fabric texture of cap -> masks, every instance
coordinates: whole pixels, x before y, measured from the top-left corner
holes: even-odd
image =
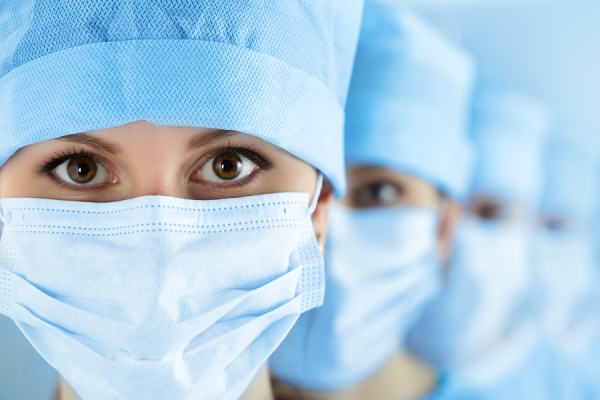
[[[591,129],[574,125],[564,127],[549,139],[544,160],[545,171],[547,176],[541,201],[540,210],[544,212],[558,213],[587,220],[595,215],[600,194],[600,134]]]
[[[475,66],[470,56],[440,35],[413,13],[390,1],[372,0],[365,3],[364,17],[346,109],[345,147],[347,164],[369,164],[390,168],[411,174],[432,183],[452,197],[461,199],[466,195],[472,166],[472,147],[468,138],[468,123]]]
[[[362,0],[297,0],[280,2],[187,0],[5,0],[0,5],[0,167],[17,149],[30,144],[80,132],[112,127],[139,120],[165,125],[202,127],[235,130],[254,135],[286,150],[317,168],[331,181],[338,195],[345,190],[343,154],[343,112],[362,12]]]
[[[477,149],[477,163],[471,192],[480,192],[506,200],[516,201],[529,212],[536,210],[540,199],[543,182],[543,171],[542,160],[544,144],[552,126],[549,111],[536,99],[495,82],[480,81],[475,93],[472,130],[473,140]]]

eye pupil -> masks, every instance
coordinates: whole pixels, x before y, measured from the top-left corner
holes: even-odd
[[[477,214],[481,218],[486,220],[490,220],[499,219],[500,217],[501,212],[500,207],[494,204],[490,203],[485,203],[480,206],[480,207]]]
[[[393,186],[389,184],[372,184],[369,189],[373,200],[385,205],[393,204],[397,199],[398,193],[397,189]]]
[[[220,178],[224,180],[230,180],[235,178],[239,176],[242,170],[242,162],[241,158],[237,155],[233,153],[226,153],[218,156],[214,159],[213,166],[213,170],[216,175]]]
[[[402,188],[390,183],[382,182],[377,182],[375,183],[371,183],[361,187],[353,193],[353,201],[355,202],[355,206],[360,208],[365,207],[384,207],[391,206],[398,203],[401,199],[402,193]]]
[[[70,160],[67,166],[67,172],[69,176],[74,182],[82,184],[84,183],[88,183],[93,180],[97,173],[97,167],[96,162],[88,157],[77,157]]]
[[[232,170],[234,167],[234,165],[232,161],[230,160],[223,160],[221,164],[221,168],[224,172],[228,172]]]
[[[90,170],[90,168],[88,164],[84,163],[80,163],[76,165],[77,170],[77,174],[80,176],[84,176],[88,174]]]

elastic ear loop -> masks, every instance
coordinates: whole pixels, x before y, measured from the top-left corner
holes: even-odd
[[[314,194],[308,209],[309,214],[312,215],[317,207],[318,201],[319,200],[323,185],[323,181],[324,179],[323,175],[320,171],[319,174]]]
[[[450,207],[450,200],[444,195],[443,194],[440,200],[439,204],[439,208],[437,224],[437,231],[439,232],[441,228],[445,218],[447,217],[447,213]]]
[[[437,222],[436,237],[436,243],[439,243],[439,235],[444,221],[447,217],[447,213],[450,208],[450,199],[443,194],[439,204],[439,213]],[[453,242],[449,248],[450,254],[444,257],[448,259],[442,259],[440,254],[438,257],[440,257],[440,261],[439,265],[443,267],[440,274],[442,285],[446,285],[448,281],[448,275],[450,270],[450,266],[452,257]]]

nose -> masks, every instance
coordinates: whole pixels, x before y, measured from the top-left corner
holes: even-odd
[[[182,177],[175,172],[163,167],[156,166],[150,170],[146,169],[143,174],[139,174],[133,187],[132,197],[151,196],[165,196],[189,199],[190,196]]]

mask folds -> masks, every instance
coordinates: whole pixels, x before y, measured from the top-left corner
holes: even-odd
[[[469,371],[464,371],[474,383],[492,379],[511,369],[514,364],[523,361],[530,352],[535,341],[533,322],[529,313],[531,280],[528,264],[528,230],[525,225],[483,222],[471,217],[463,220],[457,234],[454,257],[448,271],[448,284],[436,299],[426,307],[425,311],[409,337],[410,348],[439,369],[449,369],[460,374],[464,366]]]
[[[324,290],[323,260],[316,241],[306,194],[284,193],[209,201],[196,201],[154,196],[104,204],[31,199],[0,199],[0,213],[4,228],[0,242],[0,312],[11,317],[42,356],[65,377],[83,399],[233,399],[239,397],[269,355],[287,334],[300,313],[321,304]]]
[[[556,232],[538,228],[535,233],[533,244],[536,275],[539,280],[544,306],[541,311],[541,324],[545,335],[552,345],[570,353],[583,350],[590,347],[599,330],[595,308],[596,301],[595,296],[597,277],[591,237],[585,233],[575,230],[567,232]]]
[[[412,209],[351,210],[336,204],[332,210],[326,257],[326,291],[324,305],[303,315],[270,359],[270,366],[274,374],[289,384],[316,390],[338,390],[356,383],[375,372],[396,352],[405,333],[419,315],[424,304],[438,288],[440,270],[436,260],[436,234],[438,215],[436,211]]]

